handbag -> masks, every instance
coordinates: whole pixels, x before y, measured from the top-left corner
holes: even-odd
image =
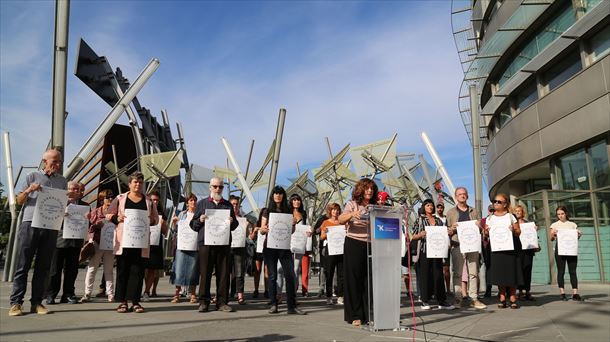
[[[95,246],[93,242],[89,241],[82,247],[80,252],[79,259],[79,263],[80,263],[87,260],[93,256],[95,255]]]

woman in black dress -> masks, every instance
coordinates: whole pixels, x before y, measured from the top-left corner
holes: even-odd
[[[498,308],[507,308],[506,299],[507,295],[509,296],[510,306],[513,310],[520,307],[517,303],[516,290],[518,286],[523,284],[523,277],[519,255],[521,248],[519,236],[521,232],[519,224],[516,218],[510,212],[510,206],[508,196],[502,193],[495,196],[495,198],[492,202],[494,206],[494,214],[489,216],[486,220],[485,233],[487,236],[491,227],[502,228],[508,228],[512,234],[514,248],[511,250],[497,251],[493,252],[494,247],[492,242],[491,262],[493,266],[490,273],[491,283],[498,286],[499,290],[499,301]],[[505,223],[507,227],[502,227]]]

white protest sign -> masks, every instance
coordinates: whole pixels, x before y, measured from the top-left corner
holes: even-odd
[[[231,244],[231,248],[241,248],[245,247],[246,241],[246,230],[248,222],[247,222],[246,218],[240,217],[237,218],[237,219],[239,223],[238,227],[233,231],[231,233],[232,237]]]
[[[460,252],[462,253],[479,252],[481,248],[481,236],[479,228],[476,223],[476,220],[467,221],[457,222],[457,233],[459,242]]]
[[[520,225],[521,233],[519,237],[522,245],[522,249],[526,250],[529,249],[538,249],[539,247],[538,241],[538,237],[535,224],[534,222],[528,222],[526,223],[521,223]]]
[[[278,249],[282,249],[289,250],[292,232],[292,228],[293,218],[292,214],[274,213],[270,213],[269,218],[269,225],[268,223],[269,231],[267,234],[267,248]]]
[[[230,235],[230,209],[206,209],[205,214],[207,217],[205,221],[204,242],[205,245],[229,245]]]
[[[557,229],[557,241],[558,255],[565,256],[578,256],[578,231],[575,229]]]
[[[150,228],[150,220],[147,210],[133,209],[125,209],[125,215],[123,227],[123,240],[121,244],[123,248],[149,248]]]
[[[85,205],[81,205],[69,204],[66,209],[66,213],[69,215],[64,218],[63,232],[62,237],[65,239],[85,239],[88,234],[89,221],[86,216],[90,211],[90,207]]]
[[[43,187],[37,195],[37,199],[32,221],[32,227],[55,230],[59,230],[63,221],[66,206],[68,198],[66,190],[47,187]]]
[[[327,246],[329,255],[340,255],[344,254],[344,245],[346,233],[344,224],[337,226],[331,226],[327,228],[327,242],[328,242]]]
[[[449,249],[449,239],[446,226],[425,226],[426,236],[426,258],[447,258]]]

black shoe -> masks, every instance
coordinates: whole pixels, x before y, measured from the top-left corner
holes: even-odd
[[[577,301],[582,301],[582,299],[580,295],[578,294],[573,294],[572,296],[572,300]]]
[[[565,294],[560,294],[560,300],[566,301],[568,300]]]
[[[69,304],[80,304],[80,302],[78,298],[74,295],[67,297],[67,299]]]
[[[59,302],[60,303],[68,303],[68,298],[63,296],[62,296]]]
[[[275,314],[279,312],[278,307],[277,305],[272,305],[270,309],[268,311],[269,314]]]
[[[47,305],[53,305],[57,304],[57,303],[54,298],[50,297],[47,297],[46,301]]]
[[[208,312],[209,310],[209,303],[200,303],[199,307],[198,308],[198,312],[204,313],[202,312]]]
[[[294,309],[288,309],[287,314],[306,315],[307,314],[306,312],[301,310],[297,308],[292,308]]]
[[[253,300],[254,299],[257,299],[259,295],[259,294],[258,290],[255,290],[252,295]]]

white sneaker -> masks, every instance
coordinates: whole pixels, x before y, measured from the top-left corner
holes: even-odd
[[[148,302],[150,301],[150,297],[149,294],[145,293],[142,295],[142,299],[140,299],[144,302]]]
[[[431,307],[428,303],[424,302],[423,301],[421,306],[422,310],[430,310],[431,308]]]
[[[114,295],[108,295],[108,302],[114,302]]]
[[[446,302],[441,302],[438,307],[439,309],[454,310],[455,308],[454,306]]]
[[[342,297],[338,297],[337,302],[337,304],[342,304],[340,305],[344,304],[344,298]]]
[[[326,304],[329,305],[333,305],[333,301],[332,298],[327,298],[326,300]]]

